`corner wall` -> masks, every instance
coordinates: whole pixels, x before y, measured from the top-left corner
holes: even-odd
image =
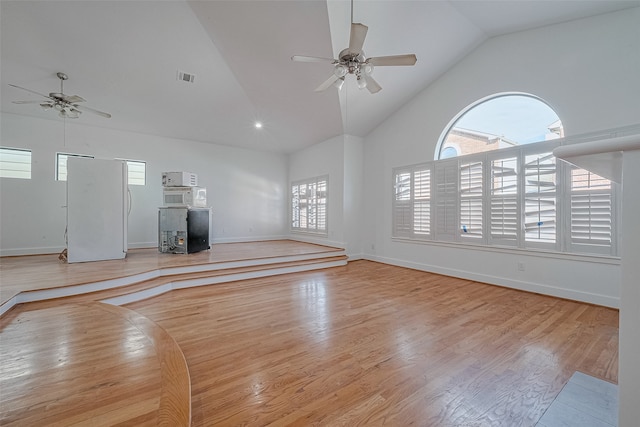
[[[331,245],[344,248],[351,259],[357,259],[362,257],[361,237],[362,227],[363,149],[363,142],[361,138],[345,135],[340,135],[290,155],[289,162],[289,183],[305,179],[328,175],[329,190],[328,209],[328,236],[323,236],[304,233],[292,233],[290,238],[311,243]]]
[[[0,119],[2,130],[2,146],[32,149],[32,180],[1,178],[0,185],[2,201],[0,209],[0,256],[59,252],[65,247],[66,209],[66,182],[55,181],[55,162],[56,152],[93,155],[97,158],[122,158],[147,162],[146,186],[130,186],[132,198],[128,237],[130,248],[157,246],[157,208],[162,205],[161,172],[166,171],[189,171],[197,174],[200,186],[207,188],[208,203],[213,209],[210,240],[215,243],[286,238],[285,228],[287,213],[287,156],[204,143],[87,126],[74,122],[67,122],[66,129],[62,120],[45,120],[19,115],[2,113]]]
[[[637,124],[640,116],[640,62],[637,55],[640,50],[640,7],[623,11],[490,39],[465,58],[413,99],[366,137],[364,147],[364,210],[367,214],[363,244],[366,258],[399,265],[614,307],[619,307],[621,274],[620,261],[613,259],[603,260],[592,257],[562,256],[513,250],[498,251],[435,243],[414,244],[391,239],[392,201],[392,168],[432,160],[440,134],[455,115],[473,102],[493,94],[505,92],[524,92],[539,96],[552,106],[563,121],[567,136]],[[525,271],[518,271],[518,263],[524,264]]]

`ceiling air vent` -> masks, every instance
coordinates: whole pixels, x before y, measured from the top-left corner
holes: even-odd
[[[178,70],[177,75],[177,80],[192,83],[194,83],[195,78],[195,74],[188,73]]]

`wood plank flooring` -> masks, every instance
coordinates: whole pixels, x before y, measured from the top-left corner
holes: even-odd
[[[159,324],[175,339],[185,355],[191,377],[193,426],[230,425],[264,425],[534,426],[575,370],[616,383],[618,367],[618,314],[616,310],[365,261],[355,261],[344,267],[176,291],[126,306]]]
[[[213,244],[211,250],[186,255],[166,254],[159,253],[157,248],[139,249],[130,250],[125,259],[94,262],[77,263],[69,264],[59,261],[57,254],[13,257],[0,257],[0,306],[21,292],[56,288],[73,285],[78,285],[131,276],[162,269],[210,264],[220,264],[228,262],[273,258],[284,256],[316,254],[327,252],[338,252],[342,249],[288,240],[267,241],[237,243]]]
[[[0,426],[60,426],[81,425],[102,426],[125,425],[148,426],[188,426],[190,421],[190,383],[188,369],[181,350],[167,333],[145,317],[127,309],[100,303],[62,305],[58,307],[14,313],[6,319],[0,319]]]

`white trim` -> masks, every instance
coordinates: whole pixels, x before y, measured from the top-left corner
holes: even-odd
[[[215,244],[234,243],[241,243],[261,241],[284,240],[288,240],[290,236],[284,235],[270,235],[266,236],[261,236],[239,237],[214,237],[209,240],[211,245]]]
[[[285,267],[267,270],[260,270],[252,272],[240,273],[207,278],[200,278],[167,283],[151,288],[136,292],[102,300],[100,302],[116,305],[121,305],[139,301],[163,294],[173,290],[231,282],[272,276],[307,271],[343,266],[347,264],[346,260],[335,261],[305,265]]]
[[[35,255],[52,255],[61,253],[66,247],[64,246],[57,247],[45,247],[25,248],[3,249],[0,250],[0,257],[22,256]]]
[[[515,280],[504,277],[480,274],[464,270],[444,268],[435,265],[405,261],[399,259],[369,255],[364,258],[368,260],[428,272],[470,280],[481,283],[505,287],[514,289],[583,302],[613,308],[619,308],[620,304],[619,298],[598,294],[589,293],[542,284],[530,282]]]
[[[340,248],[343,250],[346,246],[345,242],[336,241],[330,240],[321,235],[312,235],[307,233],[297,232],[291,232],[293,233],[286,238],[288,239],[305,243],[309,243]]]

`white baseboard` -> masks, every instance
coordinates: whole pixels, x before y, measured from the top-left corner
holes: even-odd
[[[406,261],[398,259],[365,254],[364,259],[402,267],[460,278],[493,285],[501,286],[524,291],[546,295],[583,302],[613,308],[620,308],[620,302],[619,298],[598,294],[563,288],[551,285],[517,280],[509,278],[476,273],[458,269],[445,268],[433,265]]]
[[[37,247],[35,248],[18,248],[4,249],[0,249],[0,256],[3,257],[15,256],[36,255],[43,255],[58,254],[62,252],[66,247]]]
[[[346,246],[344,242],[335,241],[327,239],[328,238],[310,236],[293,234],[286,237],[287,239],[301,242],[321,245],[344,249]]]

